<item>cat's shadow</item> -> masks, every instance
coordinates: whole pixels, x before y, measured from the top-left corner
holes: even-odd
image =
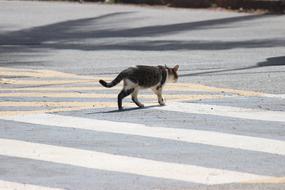
[[[114,110],[106,111],[92,112],[86,114],[94,114],[109,113],[116,113],[125,112],[139,110],[143,110],[157,107],[161,107],[161,105],[149,105],[151,106],[147,106],[140,108],[142,107],[123,108],[125,109],[121,110],[117,110],[119,109]]]

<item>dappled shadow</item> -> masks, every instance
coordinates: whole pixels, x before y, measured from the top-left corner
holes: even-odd
[[[275,46],[277,40],[264,40],[233,42],[211,41],[177,41],[173,40],[163,41],[147,41],[137,39],[133,41],[129,38],[136,37],[150,37],[166,35],[193,30],[206,30],[218,28],[230,27],[228,24],[273,16],[271,15],[250,15],[200,21],[174,24],[149,26],[123,29],[117,28],[102,29],[101,25],[97,22],[109,18],[114,19],[113,23],[116,23],[118,17],[123,17],[123,20],[127,19],[126,15],[134,13],[132,12],[116,12],[92,18],[87,18],[68,21],[17,31],[4,34],[0,34],[0,45],[12,45],[16,46],[23,45],[27,48],[35,46],[38,48],[63,49],[94,50],[133,50],[150,51],[173,50],[178,50],[182,49],[195,50],[227,49],[239,47],[255,48],[260,47],[268,47]],[[112,41],[108,43],[104,42],[104,44],[96,42],[92,42],[84,43],[84,40],[97,39],[99,38],[128,38],[128,41],[124,40],[117,42]],[[108,27],[112,26],[110,23]],[[281,45],[279,42],[277,45]]]
[[[246,15],[227,18],[212,19],[194,22],[179,23],[173,24],[147,26],[132,28],[123,28],[119,25],[128,22],[134,12],[115,12],[95,17],[79,19],[55,23],[17,31],[0,34],[0,64],[3,65],[13,63],[17,65],[22,63],[27,65],[26,57],[30,55],[27,59],[31,61],[31,57],[38,56],[40,52],[46,52],[50,50],[59,50],[63,49],[72,50],[92,51],[111,50],[148,51],[167,51],[188,50],[192,51],[199,50],[222,50],[238,48],[253,48],[276,47],[281,47],[285,46],[285,39],[264,39],[256,40],[234,41],[202,40],[165,40],[145,39],[145,37],[161,37],[194,30],[208,30],[220,28],[224,28],[237,27],[233,23],[245,22],[266,17],[273,17],[274,15],[261,14],[257,15]],[[12,54],[14,60],[4,61]]]
[[[262,40],[257,40],[235,41],[209,41],[203,40],[199,41],[197,40],[193,41],[189,41],[183,40],[185,41],[169,40],[158,40],[148,41],[150,40],[140,41],[139,40],[132,42],[123,42],[107,44],[107,42],[103,44],[73,44],[75,43],[69,44],[55,44],[45,45],[45,47],[60,49],[78,49],[87,51],[114,50],[118,50],[151,51],[166,51],[185,50],[189,50],[193,51],[198,50],[222,50],[240,48],[254,48],[277,47],[281,47],[285,46],[285,39],[264,39]]]
[[[63,40],[74,39],[82,39],[86,38],[87,39],[92,37],[96,37],[96,32],[100,33],[100,29],[97,28],[96,22],[103,19],[117,17],[123,15],[133,13],[131,12],[118,12],[116,13],[112,13],[103,15],[96,17],[80,19],[61,22],[32,28],[8,33],[0,35],[0,44],[3,45],[40,45],[45,42],[51,42],[49,41],[55,42]],[[91,29],[84,31],[84,27],[88,27],[89,26],[93,26],[95,27],[92,31]]]
[[[234,68],[230,69],[216,70],[202,72],[190,73],[178,75],[181,77],[195,76],[211,74],[223,73],[227,72],[238,71],[245,70],[254,69],[262,67],[275,66],[285,66],[285,56],[281,56],[277,57],[271,57],[266,59],[266,61],[257,63],[256,65],[246,67]]]
[[[217,19],[213,19],[194,22],[179,23],[175,24],[161,25],[149,26],[127,29],[121,29],[112,31],[104,30],[99,33],[97,33],[97,37],[146,37],[166,35],[175,33],[188,31],[195,30],[202,30],[208,29],[223,28],[228,27],[225,25],[237,22],[247,21],[259,18],[266,16],[270,16],[271,15],[264,14],[262,15],[250,15],[234,17]]]

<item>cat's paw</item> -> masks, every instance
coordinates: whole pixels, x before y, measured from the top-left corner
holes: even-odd
[[[139,106],[140,108],[144,108],[145,107],[144,104],[140,104]]]
[[[163,102],[159,102],[160,106],[164,106],[167,105]]]

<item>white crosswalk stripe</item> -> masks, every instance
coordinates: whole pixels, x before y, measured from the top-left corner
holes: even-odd
[[[164,162],[131,157],[108,154],[94,151],[89,151],[63,147],[34,143],[30,143],[22,141],[12,140],[0,139],[0,155],[2,155],[46,161],[83,167],[110,171],[127,173],[153,177],[177,180],[206,184],[215,184],[234,183],[249,180],[260,180],[269,178],[269,176],[256,175],[247,173],[224,170],[220,169],[208,168],[190,165],[171,163]]]
[[[244,108],[225,106],[209,105],[205,104],[185,103],[176,102],[174,103],[168,105],[168,106],[156,108],[157,109],[169,111],[181,112],[185,113],[202,114],[213,115],[225,117],[229,117],[247,119],[266,121],[270,121],[285,122],[285,112],[277,111],[270,111],[254,109]]]
[[[40,114],[36,115],[29,115],[5,117],[0,118],[4,120],[9,120],[34,124],[63,127],[68,128],[86,129],[95,131],[104,132],[124,134],[158,138],[195,143],[231,148],[248,150],[268,153],[281,155],[285,155],[285,142],[277,140],[237,135],[215,132],[199,130],[187,129],[168,128],[160,127],[150,127],[145,125],[123,122],[117,122],[101,120],[67,116],[56,115],[50,114]]]

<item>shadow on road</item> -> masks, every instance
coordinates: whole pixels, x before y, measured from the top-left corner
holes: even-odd
[[[86,113],[89,114],[94,114],[109,113],[116,113],[125,112],[137,110],[142,110],[158,107],[162,107],[159,105],[153,105],[149,106],[146,106],[142,108],[139,107],[125,108],[122,110],[117,110],[119,109],[108,111],[102,111],[98,112]]]
[[[92,18],[87,18],[68,21],[42,26],[6,33],[0,35],[0,45],[11,46],[24,46],[31,51],[41,48],[56,49],[72,49],[89,51],[102,50],[129,50],[152,51],[175,50],[219,50],[237,48],[254,48],[284,46],[285,39],[271,39],[259,40],[237,41],[216,41],[198,40],[194,41],[176,40],[150,40],[140,39],[140,37],[151,37],[167,35],[194,30],[208,30],[222,28],[231,28],[230,24],[268,17],[273,17],[274,15],[263,14],[259,15],[249,15],[227,18],[215,19],[193,22],[163,25],[148,26],[133,28],[114,28],[113,23],[128,22],[129,16],[135,12],[116,12]],[[127,38],[128,40],[115,41],[100,43],[96,42],[90,43],[92,39],[99,39],[102,38],[110,39],[115,38]],[[87,44],[85,40],[89,41]],[[137,38],[134,40],[131,38]]]
[[[234,71],[238,71],[245,70],[254,69],[262,67],[277,66],[284,66],[285,64],[285,56],[281,56],[277,57],[271,57],[266,59],[266,61],[257,63],[256,65],[251,66],[247,67],[235,68],[231,69],[215,70],[203,72],[191,73],[183,74],[179,76],[181,77],[196,76],[210,74],[221,73]]]
[[[258,68],[259,67],[272,66],[280,66],[285,65],[285,56],[280,56],[278,57],[271,57],[266,59],[266,61],[257,63]]]
[[[155,51],[200,50],[222,50],[238,48],[253,48],[276,47],[285,47],[285,39],[265,39],[237,41],[197,40],[151,40],[143,38],[145,37],[160,37],[168,35],[174,35],[181,32],[185,32],[195,30],[205,30],[229,28],[236,27],[231,24],[236,23],[240,23],[267,17],[278,17],[275,15],[262,14],[256,15],[247,15],[232,17],[174,24],[146,26],[134,28],[120,28],[120,23],[128,22],[134,12],[116,12],[96,17],[72,20],[12,32],[0,34],[0,66],[12,65],[32,65],[45,64],[42,62],[35,61],[30,57],[38,57],[39,53],[46,52],[50,50],[66,49],[88,51],[115,50]],[[245,68],[240,68],[224,70],[218,70],[198,73],[184,74],[182,77],[238,70],[242,70],[256,68],[256,66]],[[15,59],[10,61],[10,55]]]

